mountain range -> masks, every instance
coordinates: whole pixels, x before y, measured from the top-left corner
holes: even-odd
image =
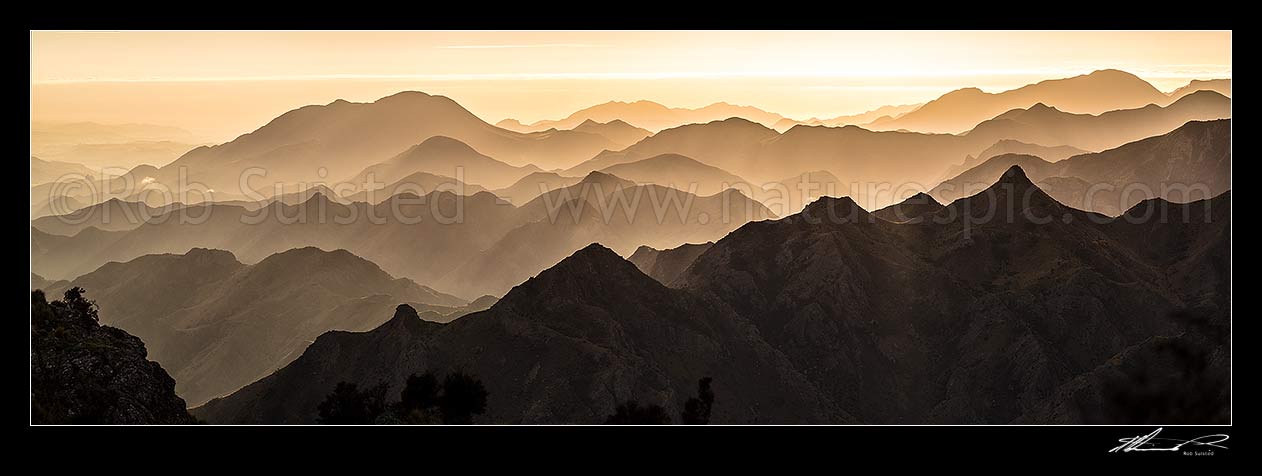
[[[1182,97],[1188,90],[1180,91],[1174,96],[1163,93],[1141,78],[1123,71],[1107,69],[1069,78],[1048,80],[998,93],[987,93],[977,88],[965,88],[950,92],[896,119],[880,122],[880,130],[906,130],[931,133],[959,133],[971,129],[979,123],[1009,110],[1029,108],[1038,103],[1073,113],[1097,115],[1114,110],[1142,108],[1151,104],[1165,106]],[[1214,87],[1213,83],[1192,83],[1185,88]]]
[[[256,130],[221,145],[196,148],[170,164],[160,168],[153,176],[159,183],[176,184],[178,171],[184,169],[190,178],[218,191],[240,193],[239,176],[253,167],[264,169],[268,181],[287,183],[340,180],[400,154],[432,137],[443,136],[461,141],[480,153],[517,167],[532,164],[547,168],[567,166],[607,149],[616,149],[618,145],[599,134],[567,130],[526,134],[509,131],[487,124],[449,98],[417,92],[403,92],[368,103],[355,103],[339,100],[326,105],[312,105],[289,111]]]
[[[31,251],[32,271],[49,279],[71,279],[111,261],[125,262],[147,254],[184,253],[193,248],[224,249],[250,264],[294,247],[342,248],[381,265],[387,271],[468,299],[488,294],[498,295],[592,241],[605,240],[626,255],[642,244],[667,248],[690,242],[714,240],[746,222],[775,216],[764,206],[733,189],[705,197],[657,185],[638,185],[607,174],[595,173],[569,187],[556,189],[516,207],[486,191],[463,197],[442,189],[422,196],[404,192],[373,204],[359,202],[343,203],[317,192],[301,203],[271,202],[260,208],[229,204],[207,203],[168,208],[137,225],[114,231],[101,230],[86,219],[76,229],[54,218],[32,224]],[[67,236],[46,232],[42,228],[74,235]]]
[[[1019,165],[1054,198],[1063,203],[1082,209],[1115,216],[1150,198],[1161,198],[1178,202],[1187,202],[1216,196],[1231,189],[1231,119],[1211,121],[1192,121],[1166,134],[1137,141],[1098,153],[1080,154],[1054,163],[1032,155],[1006,154],[995,156],[949,180],[944,181],[928,193],[945,202],[976,193],[1013,165]]]
[[[521,132],[536,132],[551,129],[574,129],[589,121],[601,123],[619,120],[639,128],[655,132],[688,124],[708,122],[736,117],[740,117],[770,127],[785,118],[778,114],[772,113],[750,106],[738,106],[722,102],[696,109],[680,108],[671,108],[652,101],[641,100],[632,102],[612,101],[580,110],[560,120],[543,120],[525,126],[514,119],[506,119],[495,124],[500,127]]]
[[[491,308],[442,325],[424,323],[402,305],[390,321],[367,333],[325,333],[292,364],[241,390],[192,411],[212,423],[310,423],[317,404],[339,380],[368,385],[383,381],[398,389],[409,373],[460,368],[478,374],[489,392],[486,423],[599,423],[620,402],[633,398],[677,413],[698,377],[712,376],[717,397],[711,422],[720,423],[1100,423],[1142,423],[1113,412],[1115,379],[1129,377],[1116,366],[1140,354],[1161,355],[1150,343],[1154,339],[1181,339],[1199,328],[1171,316],[1191,314],[1200,322],[1223,324],[1228,318],[1230,194],[1184,205],[1151,199],[1119,218],[1109,218],[1064,206],[1042,192],[1015,166],[986,191],[943,206],[920,208],[927,219],[894,223],[867,212],[847,198],[822,198],[791,217],[747,223],[703,250],[687,266],[680,252],[671,267],[685,269],[668,287],[601,245],[588,246],[514,288]],[[1165,365],[1156,377],[1166,383],[1181,370]],[[1212,355],[1222,355],[1222,344],[1201,340]],[[1153,220],[1149,208],[1183,220]],[[661,254],[641,250],[639,262],[652,268],[646,257]],[[1187,391],[1173,384],[1169,395]]]
[[[433,290],[406,279],[395,279],[372,263],[343,250],[325,251],[314,248],[299,248],[272,255],[253,265],[242,264],[230,252],[197,248],[183,254],[146,255],[124,263],[113,262],[68,282],[55,283],[43,290],[53,295],[75,286],[87,289],[100,308],[100,322],[126,330],[144,340],[152,357],[177,379],[176,391],[193,406],[228,393],[266,375],[290,362],[318,335],[331,330],[367,330],[378,326],[398,303],[405,302],[424,311],[427,319],[446,322],[462,314],[468,302]]]

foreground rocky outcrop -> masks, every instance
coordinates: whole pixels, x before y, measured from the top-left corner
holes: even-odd
[[[175,382],[157,363],[146,360],[147,351],[140,339],[119,329],[98,324],[94,307],[77,288],[67,292],[64,300],[48,302],[40,290],[32,291],[31,392],[31,424],[191,424],[197,421],[186,411],[185,402],[174,392]]]

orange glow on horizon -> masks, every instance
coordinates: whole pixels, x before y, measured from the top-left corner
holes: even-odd
[[[1203,32],[799,31],[471,32],[350,32],[328,31],[266,32],[32,32],[31,120],[158,123],[180,126],[219,141],[254,129],[282,112],[308,104],[325,104],[336,99],[367,102],[405,89],[449,96],[490,123],[509,117],[526,122],[561,118],[578,109],[613,100],[650,100],[674,107],[700,107],[716,102],[749,105],[797,119],[855,114],[884,105],[919,103],[965,86],[996,92],[1047,79],[1066,77],[1112,67],[1134,73],[1167,92],[1196,79],[1231,78],[1231,32]]]

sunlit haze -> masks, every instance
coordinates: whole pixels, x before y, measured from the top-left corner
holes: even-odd
[[[148,31],[142,32],[32,32],[31,117],[38,121],[91,121],[109,123],[150,123],[183,127],[210,141],[222,141],[254,129],[283,112],[307,104],[324,104],[334,100],[369,101],[406,89],[449,96],[490,123],[511,117],[525,122],[562,118],[575,110],[609,101],[651,100],[672,107],[700,107],[716,102],[749,105],[797,119],[855,114],[884,105],[920,103],[965,86],[996,92],[1043,80],[1087,73],[1111,67],[1134,73],[1165,92],[1187,84],[1190,79],[1231,78],[1231,32],[778,32],[774,31],[628,32],[364,32],[342,31],[278,32],[185,32]]]

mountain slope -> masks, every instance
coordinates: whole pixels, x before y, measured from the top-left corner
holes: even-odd
[[[242,265],[227,251],[196,249],[182,255],[147,255],[125,263],[110,263],[93,272],[47,291],[55,293],[74,285],[88,289],[101,307],[100,321],[124,329],[146,340],[153,358],[167,369],[177,381],[177,392],[193,405],[227,393],[262,377],[292,360],[318,335],[333,329],[366,330],[380,324],[384,313],[400,303],[408,302],[448,312],[467,303],[404,279],[395,279],[372,263],[340,250],[329,252],[304,247],[273,255],[254,265]]]
[[[690,158],[677,154],[664,154],[633,162],[617,164],[599,171],[639,183],[657,184],[693,193],[700,196],[706,196],[715,194],[747,181],[719,168],[707,165]]]
[[[1112,148],[1126,143],[1172,131],[1187,122],[1226,119],[1231,117],[1231,103],[1229,99],[1213,91],[1201,91],[1186,96],[1165,107],[1152,105],[1137,109],[1111,111],[1096,116],[1066,113],[1040,103],[1025,109],[1012,110],[981,123],[969,131],[968,135],[980,134],[991,137],[999,137],[1046,145],[1068,145],[1082,149],[1097,151]]]
[[[1190,122],[1166,134],[1140,140],[1098,153],[1079,155],[1053,163],[1032,156],[1006,154],[995,157],[937,186],[929,193],[940,200],[947,201],[973,194],[994,180],[1011,165],[1020,165],[1057,200],[1078,208],[1116,216],[1145,199],[1161,197],[1180,202],[1214,197],[1230,189],[1231,151],[1231,120],[1225,119],[1205,122]]]
[[[1092,370],[1122,350],[1154,336],[1177,334],[1184,326],[1167,316],[1189,308],[1190,299],[1198,295],[1199,312],[1222,317],[1227,309],[1227,294],[1200,293],[1171,279],[1172,274],[1196,273],[1216,286],[1229,280],[1224,256],[1211,257],[1180,250],[1185,271],[1146,256],[1143,243],[1126,238],[1131,227],[1148,226],[1225,240],[1230,216],[1219,216],[1209,224],[1149,221],[1129,223],[1075,210],[1053,201],[1014,166],[991,187],[974,196],[951,203],[921,223],[896,224],[875,218],[847,199],[822,199],[793,217],[746,225],[724,238],[696,260],[675,283],[683,288],[729,305],[739,315],[753,321],[770,344],[782,350],[826,394],[861,421],[895,423],[1004,423],[1038,413],[1056,388]],[[1221,196],[1212,209],[1226,209]]]
[[[642,128],[636,127],[617,119],[602,123],[588,119],[573,129],[575,131],[596,134],[605,137],[618,146],[617,149],[621,149],[631,145],[651,135],[652,132]]]
[[[434,285],[438,288],[466,297],[488,294],[498,295],[554,264],[589,243],[600,242],[623,255],[628,255],[641,245],[672,247],[685,243],[710,241],[719,238],[748,221],[774,217],[766,207],[734,190],[703,197],[660,185],[638,185],[611,175],[594,172],[578,184],[542,195],[519,208],[518,221],[523,224],[506,233],[491,246],[471,258]]]
[[[211,422],[232,423],[263,422],[311,423],[317,404],[337,381],[388,382],[397,390],[409,373],[461,368],[483,380],[488,392],[487,413],[478,420],[487,423],[599,423],[627,398],[660,405],[676,415],[701,376],[713,376],[715,392],[725,398],[711,416],[713,422],[778,422],[847,421],[847,416],[822,399],[780,355],[760,341],[744,321],[726,316],[691,295],[664,287],[604,247],[591,244],[515,288],[490,309],[435,328],[416,325],[415,313],[401,307],[391,321],[366,334],[330,333],[320,337],[295,363],[228,397],[209,402],[194,412]]]
[[[1088,151],[1065,145],[1051,147],[1021,142],[1016,140],[1008,139],[1002,139],[975,156],[969,155],[961,164],[951,165],[938,181],[944,181],[954,177],[996,156],[1006,154],[1017,154],[1037,156],[1053,163],[1075,155],[1089,153]]]
[[[92,177],[100,174],[81,164],[77,163],[43,160],[34,156],[30,156],[30,184],[33,185],[46,183],[54,181],[61,177],[68,175],[74,175]]]
[[[252,263],[293,248],[312,246],[330,250],[341,248],[379,264],[392,275],[432,284],[470,257],[495,243],[503,234],[523,223],[515,207],[486,192],[464,197],[445,191],[435,191],[421,197],[409,194],[393,196],[374,204],[359,203],[341,204],[320,193],[297,205],[274,203],[260,209],[213,203],[192,205],[174,209],[129,231],[107,232],[90,227],[71,237],[52,235],[33,229],[31,235],[31,270],[50,279],[70,279],[93,270],[110,261],[124,262],[147,254],[184,253],[195,247],[228,250],[245,262]]]
[[[699,244],[685,244],[675,248],[663,250],[659,250],[646,246],[639,247],[627,260],[634,264],[642,272],[663,284],[668,286],[701,254],[713,246],[713,241]]]
[[[513,183],[525,175],[540,170],[535,166],[514,167],[481,154],[459,140],[436,135],[383,162],[365,168],[347,181],[361,189],[372,179],[379,183],[392,183],[418,172],[422,172],[455,178],[461,181],[491,188],[499,188]]]
[[[1207,90],[1214,91],[1226,97],[1231,97],[1231,79],[1216,79],[1212,80],[1191,80],[1188,85],[1181,87],[1169,93],[1169,97],[1173,100],[1177,100],[1187,95],[1203,90]]]
[[[165,214],[166,209],[150,207],[144,203],[129,202],[114,198],[101,203],[76,210],[68,214],[42,217],[32,220],[31,226],[47,233],[66,236],[73,236],[86,228],[91,227],[106,231],[124,231],[134,229],[154,217]]]
[[[654,132],[689,124],[724,120],[734,117],[739,117],[768,126],[775,124],[784,118],[777,114],[767,112],[751,106],[738,106],[720,102],[698,109],[670,108],[651,101],[640,100],[632,102],[613,101],[580,110],[563,119],[554,121],[548,120],[538,121],[529,125],[523,125],[518,121],[509,119],[496,124],[520,132],[533,132],[554,129],[564,130],[578,128],[587,121],[606,123],[617,120]]]
[[[286,183],[319,181],[348,176],[399,154],[431,137],[444,136],[463,142],[479,152],[514,166],[524,166],[531,163],[550,168],[569,166],[616,145],[600,135],[569,131],[546,134],[523,134],[498,128],[484,122],[449,98],[409,90],[368,103],[355,103],[339,100],[326,105],[312,105],[289,111],[256,130],[223,144],[193,149],[172,163],[161,168],[155,176],[156,181],[176,189],[179,170],[185,170],[189,178],[216,190],[228,193],[239,193],[239,175],[254,166],[267,170],[269,180]]]
[[[880,123],[881,130],[905,130],[933,133],[957,133],[971,129],[977,124],[1008,110],[1030,107],[1038,102],[1076,113],[1098,114],[1113,110],[1140,108],[1150,104],[1165,105],[1170,99],[1145,81],[1129,73],[1116,70],[1100,70],[1088,74],[1063,79],[1049,80],[998,93],[988,93],[976,88],[966,88],[950,92],[901,117]]]
[[[523,177],[512,185],[501,189],[493,190],[494,194],[516,205],[524,205],[544,193],[569,187],[582,181],[583,177],[579,176],[573,177],[565,176],[552,172],[536,172]]]

